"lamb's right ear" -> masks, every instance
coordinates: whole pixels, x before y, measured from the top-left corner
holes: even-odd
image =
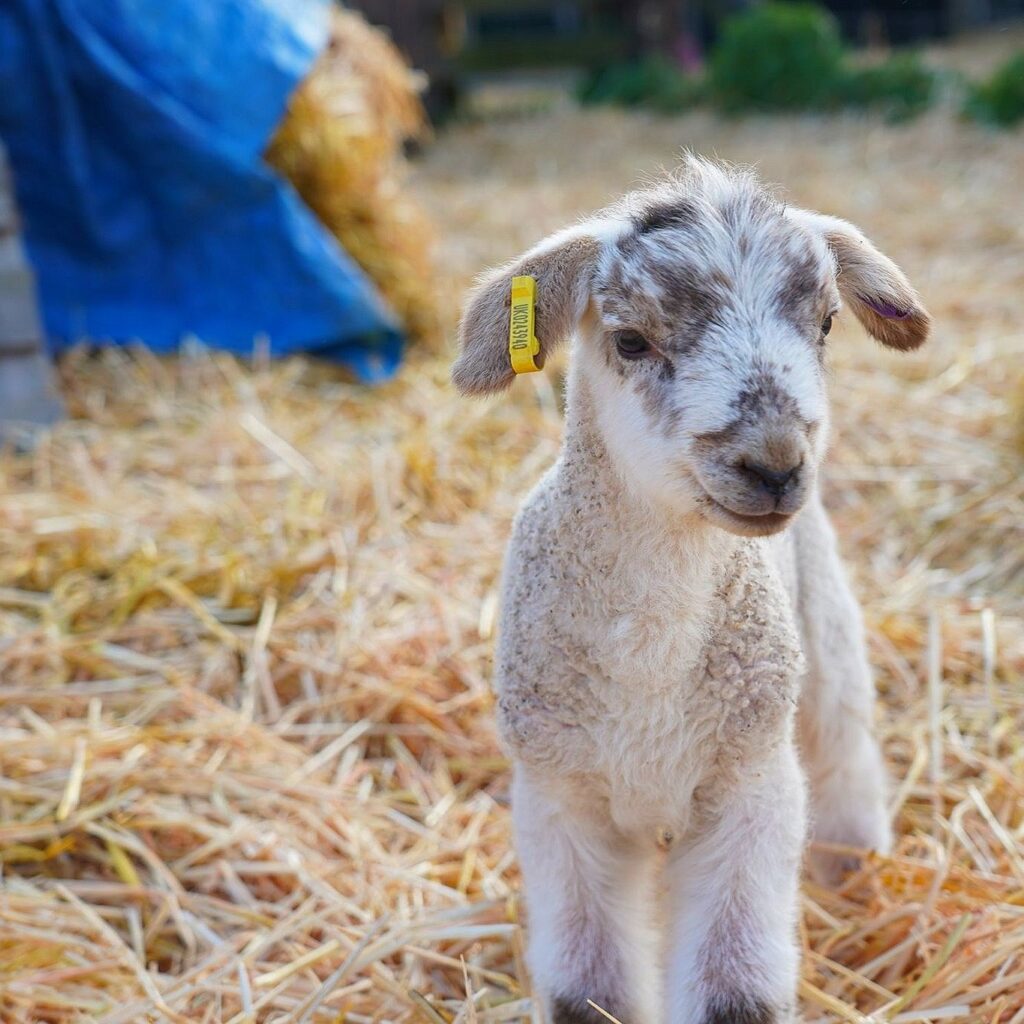
[[[916,292],[898,266],[880,251],[853,225],[839,218],[804,210],[789,208],[787,213],[808,228],[821,234],[835,257],[838,272],[837,284],[842,297],[868,332],[886,346],[903,351],[916,349],[926,340],[931,326],[931,318]]]
[[[567,340],[577,326],[586,309],[600,245],[593,235],[581,228],[566,231],[551,237],[517,259],[484,275],[469,296],[460,324],[460,353],[452,369],[452,379],[459,391],[467,395],[486,395],[506,389],[515,377],[508,350],[512,276],[530,276],[536,279],[535,334],[542,348],[534,360],[541,367],[547,355]]]

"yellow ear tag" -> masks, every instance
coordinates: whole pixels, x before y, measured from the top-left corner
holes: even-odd
[[[540,352],[540,343],[534,334],[535,326],[535,309],[536,279],[531,276],[518,276],[512,278],[509,347],[511,366],[516,374],[540,371],[534,357]]]

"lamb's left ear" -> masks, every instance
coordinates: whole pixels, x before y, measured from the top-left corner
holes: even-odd
[[[883,344],[898,350],[912,350],[918,348],[927,338],[932,321],[915,290],[897,265],[880,251],[853,225],[839,218],[801,210],[790,210],[791,215],[806,227],[821,234],[834,254],[838,267],[837,285],[844,300],[868,332]]]
[[[512,277],[529,275],[536,279],[535,334],[542,348],[534,361],[541,367],[547,355],[573,333],[584,313],[590,296],[590,286],[600,247],[598,240],[583,228],[574,228],[556,234],[515,260],[484,275],[469,296],[460,324],[460,353],[452,369],[452,381],[464,395],[490,394],[506,389],[515,377],[508,351]]]

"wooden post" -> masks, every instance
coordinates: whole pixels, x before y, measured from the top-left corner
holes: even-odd
[[[12,439],[20,443],[30,439],[32,428],[51,424],[64,416],[64,406],[56,387],[54,370],[46,350],[43,328],[38,308],[35,278],[28,262],[21,242],[13,182],[2,143],[0,143],[0,444]]]

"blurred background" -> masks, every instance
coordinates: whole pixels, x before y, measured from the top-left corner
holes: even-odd
[[[472,109],[474,94],[489,81],[535,79],[546,70],[553,81],[575,85],[581,99],[654,104],[677,110],[698,97],[700,73],[724,34],[734,39],[743,27],[762,42],[760,60],[774,60],[780,71],[799,74],[800,68],[787,62],[812,59],[816,35],[819,49],[829,44],[837,53],[839,41],[853,49],[883,51],[896,47],[898,60],[879,63],[893,76],[908,66],[906,50],[995,26],[1005,29],[1024,14],[1019,0],[884,3],[843,0],[823,5],[770,5],[757,16],[741,18],[759,5],[733,0],[685,3],[674,0],[586,0],[548,4],[499,0],[414,3],[397,0],[366,0],[352,5],[374,24],[384,27],[414,65],[428,72],[427,104],[433,116],[445,116],[466,100]],[[797,106],[793,92],[780,79],[756,97],[762,107]],[[858,88],[833,82],[831,103],[853,103]],[[818,95],[804,94],[803,104],[825,99],[828,83],[821,82]],[[763,51],[784,42],[795,48],[767,56]],[[901,91],[893,80],[888,99],[898,103]],[[690,91],[677,80],[688,72],[694,80]],[[880,101],[882,71],[877,73],[876,97]],[[1015,43],[1009,39],[1001,47],[1008,56]],[[838,69],[818,68],[828,77]],[[988,47],[999,50],[1001,45],[989,39]],[[912,88],[906,74],[903,89]]]
[[[755,166],[783,200],[852,219],[907,271],[936,320],[933,339],[915,355],[885,353],[842,315],[829,338],[834,428],[824,492],[867,620],[898,842],[892,857],[873,857],[836,892],[804,887],[802,1014],[811,1021],[1024,1023],[1024,374],[1024,3],[1020,0],[792,3],[368,0],[343,6],[313,0],[3,0],[0,20],[0,1022],[541,1022],[523,963],[518,874],[508,823],[508,765],[494,735],[490,672],[501,558],[515,507],[559,450],[564,358],[486,403],[458,399],[448,382],[455,323],[472,276],[676,164],[683,149]]]

